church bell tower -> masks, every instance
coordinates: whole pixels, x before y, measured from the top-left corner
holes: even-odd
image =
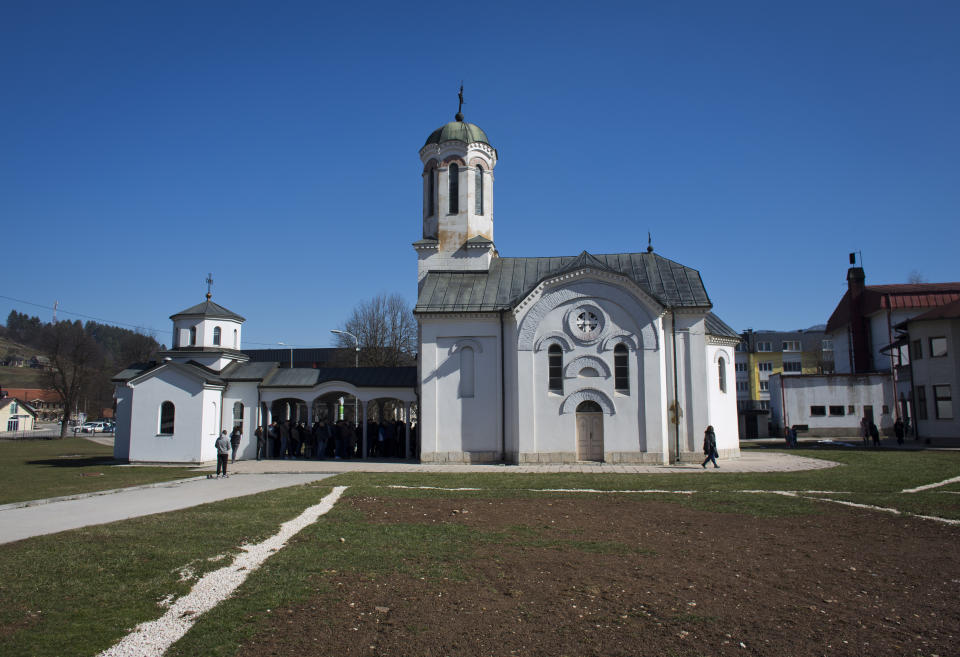
[[[478,126],[465,121],[462,111],[463,89],[461,85],[459,108],[454,120],[432,132],[419,152],[423,167],[423,238],[413,244],[418,254],[418,282],[422,281],[427,272],[433,270],[487,270],[492,258],[497,256],[493,241],[493,206],[494,170],[497,160],[497,152],[490,144],[486,135]]]

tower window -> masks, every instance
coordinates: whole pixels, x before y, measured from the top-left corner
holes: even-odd
[[[436,170],[431,167],[426,173],[424,183],[425,181],[425,215],[429,217],[433,216],[435,212],[434,202],[435,196],[435,180]]]
[[[562,371],[562,348],[555,344],[548,348],[548,387],[549,391],[562,394],[563,390]]]
[[[453,163],[448,167],[449,179],[449,214],[459,214],[459,168],[457,164]]]
[[[475,214],[480,215],[484,215],[484,194],[483,190],[484,186],[484,171],[482,166],[478,165],[475,174]]]
[[[726,379],[726,366],[725,359],[722,357],[718,359],[718,372],[719,388],[721,392],[727,392]]]
[[[221,327],[215,327],[213,331],[213,344],[219,346],[221,343]]]
[[[189,342],[190,346],[195,346],[197,341],[197,334],[196,327],[190,327],[190,333]]]
[[[626,347],[622,342],[614,347],[614,367],[615,389],[619,392],[629,394],[629,369],[628,352]]]
[[[234,349],[238,349],[238,330],[234,328],[233,337],[233,347]]]

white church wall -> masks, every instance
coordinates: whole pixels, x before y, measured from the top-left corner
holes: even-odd
[[[132,390],[125,383],[116,385],[114,394],[116,402],[116,423],[114,435],[114,459],[125,461],[129,459],[131,423],[132,403]]]
[[[234,405],[239,402],[243,405],[242,436],[237,454],[237,458],[247,459],[256,457],[256,440],[254,434],[257,424],[257,382],[231,382],[223,394],[222,419],[222,426],[232,434],[234,423]]]
[[[499,316],[489,315],[482,318],[469,317],[433,319],[421,317],[421,373],[422,379],[421,460],[427,462],[481,462],[498,461],[501,457],[501,402],[499,336]],[[472,386],[462,370],[465,355],[471,352],[473,368]]]
[[[739,456],[739,433],[736,400],[736,384],[734,363],[734,347],[708,344],[706,350],[706,359],[707,377],[706,386],[708,402],[707,424],[714,426],[718,450],[721,457]],[[724,384],[721,390],[719,360],[724,359]]]
[[[577,460],[576,431],[576,407],[581,401],[594,400],[603,408],[604,460],[610,462],[663,462],[663,389],[661,383],[662,366],[658,357],[663,336],[653,311],[615,280],[587,277],[560,282],[544,289],[536,301],[518,312],[516,381],[518,389],[518,461],[523,462],[564,462]],[[627,393],[615,389],[613,348],[621,341],[628,347],[630,387]],[[548,347],[556,343],[563,348],[564,375],[562,394],[549,390],[549,362]],[[584,311],[592,313],[599,325],[586,334],[577,328],[578,317]]]
[[[201,462],[205,460],[201,443],[204,439],[202,415],[203,384],[194,378],[168,368],[162,368],[152,375],[135,383],[133,389],[132,414],[130,428],[129,460],[135,462]],[[161,403],[168,401],[174,403],[174,431],[172,435],[159,435]]]

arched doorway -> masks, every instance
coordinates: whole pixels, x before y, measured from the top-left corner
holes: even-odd
[[[603,410],[597,402],[591,400],[587,400],[580,403],[576,408],[576,443],[577,459],[581,461],[603,461],[604,448],[603,433]]]

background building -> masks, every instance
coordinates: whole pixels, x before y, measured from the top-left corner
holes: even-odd
[[[767,437],[770,419],[771,390],[771,377],[776,374],[793,375],[831,373],[834,368],[832,342],[825,337],[824,325],[818,325],[809,328],[795,331],[754,331],[750,329],[740,334],[741,340],[736,349],[736,379],[739,434],[741,438]]]

